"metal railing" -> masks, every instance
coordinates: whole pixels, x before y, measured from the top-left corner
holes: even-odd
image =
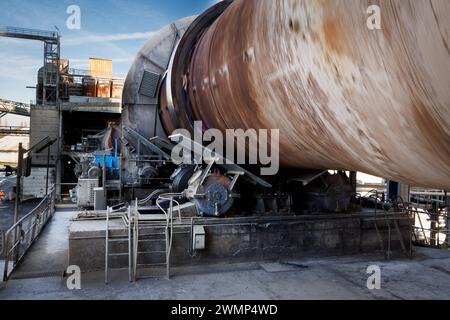
[[[18,266],[49,220],[54,215],[55,199],[55,186],[53,186],[47,195],[34,209],[24,216],[5,232],[3,238],[3,258],[4,262],[3,281],[8,281],[12,271]]]
[[[70,197],[70,190],[76,187],[79,184],[76,182],[74,183],[55,183],[54,186],[56,190],[57,196],[57,200],[59,201],[64,199],[65,198]]]
[[[0,126],[0,134],[5,135],[29,135],[30,133],[30,128],[18,126]]]
[[[411,198],[409,203],[400,198],[394,199],[392,206],[406,212],[412,220],[411,233],[412,242],[416,245],[437,248],[446,248],[450,247],[450,206],[445,206],[447,194],[443,191],[429,190],[418,190],[411,193]],[[376,214],[378,206],[384,202],[377,189],[367,191],[365,198],[372,199]],[[360,195],[360,201],[364,197]]]
[[[409,208],[414,220],[413,232],[414,242],[417,245],[421,245],[438,248],[445,248],[449,247],[450,228],[449,227],[450,220],[446,211],[436,212],[430,212],[422,208],[414,206],[414,207]]]
[[[33,36],[52,39],[58,39],[59,35],[57,31],[51,31],[35,29],[22,28],[6,26],[0,26],[0,33],[6,35],[10,34],[15,35]]]
[[[0,112],[8,113],[26,116],[30,116],[30,105],[29,105],[19,102],[4,99],[0,99]]]

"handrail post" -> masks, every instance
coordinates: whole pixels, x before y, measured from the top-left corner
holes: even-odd
[[[7,242],[6,233],[2,232],[2,256],[4,260],[3,281],[5,281],[7,280],[8,268],[8,259],[9,261],[8,254],[8,248],[9,246]]]
[[[109,246],[109,209],[110,211],[109,205],[106,210],[106,220],[105,239],[105,284],[108,284],[108,268]]]
[[[133,278],[132,271],[132,260],[133,262],[132,255],[132,237],[131,233],[132,221],[131,208],[132,207],[128,206],[128,212],[127,210],[128,216],[128,254],[129,262],[128,260],[129,266],[129,282],[132,282]]]
[[[20,203],[21,187],[22,166],[23,158],[23,150],[22,143],[19,143],[18,152],[18,161],[16,177],[15,207],[14,214],[14,224],[18,223],[19,217],[19,207]],[[18,260],[18,252],[17,247],[14,251],[14,261],[17,262]],[[15,241],[13,242],[17,242],[19,236],[17,230],[15,232]]]
[[[409,210],[410,210],[410,206],[408,206],[408,213],[408,218],[410,218],[410,239],[409,244],[410,258],[413,258],[413,247],[412,249],[413,243],[413,239],[412,241],[413,235],[413,231],[415,235],[415,231],[416,233],[415,224],[415,215],[414,213],[413,223],[411,220],[411,213]],[[413,228],[413,224],[414,226]]]

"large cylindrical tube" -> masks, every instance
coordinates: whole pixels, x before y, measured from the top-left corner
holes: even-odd
[[[188,72],[184,75],[190,111],[194,119],[203,121],[205,126],[224,130],[229,128],[280,129],[280,161],[283,166],[360,171],[413,185],[450,189],[450,18],[450,2],[446,0],[344,0],[235,0],[199,38],[192,53]],[[367,8],[376,3],[381,9],[381,30],[371,30],[367,25]]]

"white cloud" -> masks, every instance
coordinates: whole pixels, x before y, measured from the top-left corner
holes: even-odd
[[[82,36],[62,38],[63,45],[71,46],[84,44],[91,43],[101,43],[108,42],[108,43],[121,41],[136,40],[147,39],[152,36],[155,32],[137,32],[133,33],[111,34],[110,35],[86,34]]]
[[[12,45],[25,46],[29,46],[29,42],[22,39],[8,38],[1,38],[0,36],[0,44],[5,45]]]
[[[17,55],[9,54],[4,52],[0,52],[0,74],[2,78],[8,78],[32,83],[36,81],[37,74],[37,70],[43,65],[42,59],[38,59],[27,55]]]

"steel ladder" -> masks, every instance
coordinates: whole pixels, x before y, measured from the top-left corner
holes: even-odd
[[[107,207],[106,214],[105,242],[105,284],[109,284],[109,261],[110,257],[128,256],[128,260],[129,280],[131,283],[132,279],[132,258],[131,254],[132,248],[132,235],[131,222],[132,220],[131,209],[132,208],[128,207],[127,214],[127,219],[123,219],[128,221],[124,224],[126,224],[128,233],[128,237],[120,236],[111,236],[109,227],[110,223],[110,216],[112,209],[109,207]],[[110,253],[110,244],[114,244],[127,243],[128,245],[128,252],[118,252]]]

